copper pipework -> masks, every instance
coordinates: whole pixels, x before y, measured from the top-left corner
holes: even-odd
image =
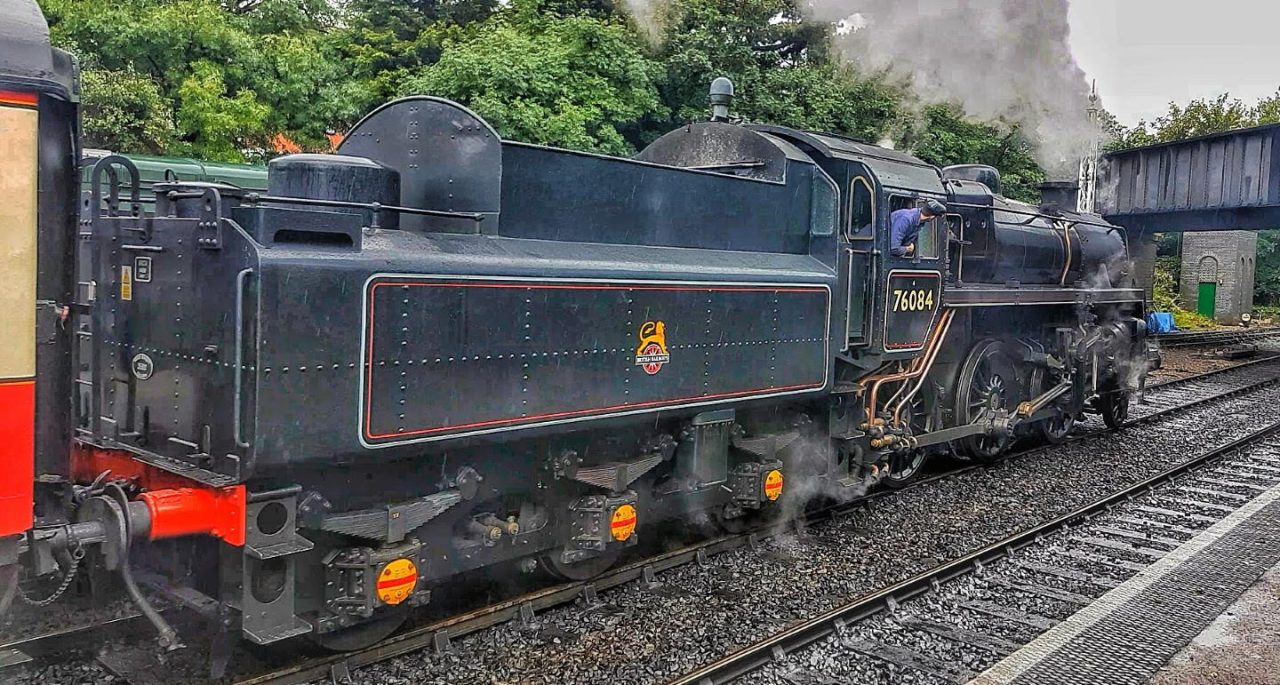
[[[947,308],[943,313],[933,330],[925,348],[924,354],[913,359],[907,371],[873,377],[864,379],[863,384],[872,383],[866,414],[869,422],[875,419],[878,400],[878,392],[881,385],[888,382],[908,380],[924,374],[926,361],[931,364],[932,358],[936,356],[937,350],[942,338],[945,334],[944,328],[948,328],[955,311]]]

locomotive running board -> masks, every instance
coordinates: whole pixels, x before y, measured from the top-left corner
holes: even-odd
[[[1025,286],[1014,288],[999,286],[982,285],[978,286],[961,286],[948,288],[946,292],[946,304],[951,307],[1023,306],[1076,304],[1082,305],[1140,303],[1145,299],[1141,289],[1117,288],[1086,289],[1082,288]]]

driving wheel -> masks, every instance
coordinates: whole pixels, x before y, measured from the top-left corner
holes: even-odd
[[[955,413],[958,425],[967,425],[987,414],[1003,409],[1007,410],[1015,398],[1019,385],[1015,368],[1010,358],[1005,354],[1003,345],[999,341],[989,339],[978,342],[971,350],[960,370],[957,387]],[[1006,434],[984,434],[967,437],[961,440],[959,445],[962,456],[981,462],[990,462],[999,458],[1010,445],[1010,436]]]

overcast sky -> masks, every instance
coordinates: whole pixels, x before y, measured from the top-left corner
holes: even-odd
[[[1165,111],[1170,101],[1183,104],[1195,98],[1215,96],[1225,92],[1250,103],[1275,93],[1280,84],[1280,0],[1070,0],[1071,42],[1076,59],[1091,78],[1096,79],[1103,104],[1125,124],[1132,125],[1140,119],[1152,119]]]

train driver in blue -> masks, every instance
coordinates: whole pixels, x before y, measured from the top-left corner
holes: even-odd
[[[893,211],[890,217],[891,229],[891,242],[890,252],[893,256],[902,257],[909,257],[914,254],[916,247],[916,241],[923,223],[945,214],[947,210],[945,205],[940,201],[929,199],[922,207]]]

